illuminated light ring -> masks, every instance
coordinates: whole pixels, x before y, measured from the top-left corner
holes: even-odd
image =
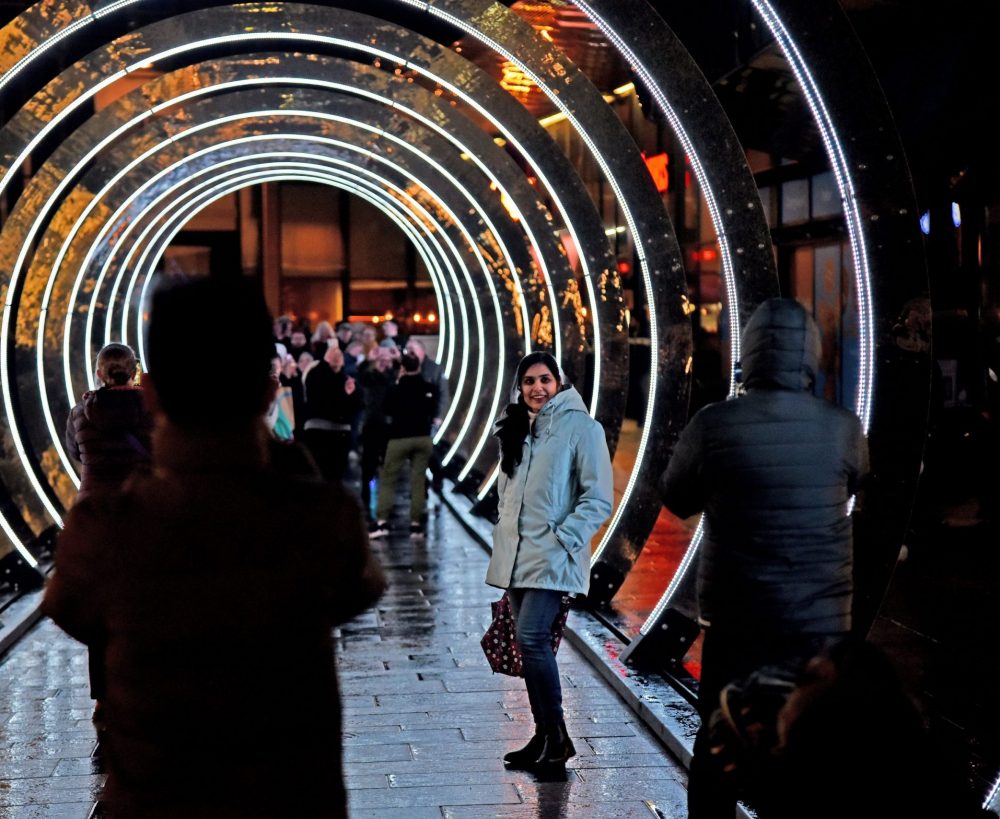
[[[295,179],[303,181],[318,182],[349,190],[364,199],[384,213],[413,241],[431,276],[436,285],[436,293],[440,315],[445,316],[453,309],[448,301],[446,308],[442,303],[440,295],[443,285],[437,283],[444,275],[437,266],[437,262],[422,238],[414,229],[414,223],[408,223],[396,212],[387,207],[385,202],[374,197],[367,190],[331,181],[333,175],[324,175],[313,165],[305,163],[281,162],[274,165],[285,170],[261,171],[249,171],[245,168],[218,175],[219,166],[228,163],[220,163],[209,168],[203,169],[202,173],[212,173],[214,178],[204,185],[216,184],[228,175],[241,174],[245,180],[256,175],[261,177],[258,181],[245,182],[232,186],[222,195],[227,195],[235,189],[270,179]],[[66,458],[60,445],[58,450],[69,475],[78,488],[79,481],[71,462]],[[108,310],[108,318],[105,324],[105,344],[113,341],[113,313]],[[133,254],[137,251],[145,237],[145,233],[135,240],[122,264],[127,265]],[[127,312],[122,321],[122,340],[127,344]],[[113,302],[120,278],[117,277],[109,302]],[[144,259],[150,250],[147,246],[137,266],[141,268]],[[273,153],[274,158],[295,155],[289,152]],[[43,323],[39,331],[39,347],[42,347]],[[100,279],[115,257],[109,257]],[[55,430],[49,427],[54,441],[59,442]],[[241,156],[242,161],[260,159],[259,155],[250,158]],[[120,242],[125,240],[129,230],[120,236]],[[45,376],[40,372],[39,377],[41,383]],[[305,158],[313,158],[308,155],[301,155]],[[156,224],[147,227],[147,232]],[[313,171],[306,174],[303,169]],[[39,364],[44,360],[39,356]],[[141,363],[146,366],[144,359]]]
[[[103,8],[92,10],[90,14],[75,21],[68,26],[59,30],[43,41],[36,44],[29,53],[22,57],[7,71],[0,75],[0,94],[7,84],[34,60],[42,56],[63,40],[89,25],[102,17],[112,14],[125,7],[144,0],[118,0]],[[40,1],[35,7],[42,6]]]
[[[438,282],[444,280],[436,258],[417,231],[415,224],[408,222],[395,211],[391,210],[382,200],[361,192],[358,188],[336,185],[327,177],[321,175],[318,167],[310,163],[285,161],[293,153],[270,154],[270,158],[283,161],[273,163],[270,167],[283,169],[302,174],[293,178],[302,181],[317,181],[356,194],[384,214],[401,230],[414,245],[435,286],[438,307],[440,339],[445,342],[450,332],[449,304],[442,302]],[[108,308],[105,323],[104,344],[110,343],[114,337],[115,312],[114,307],[118,300],[121,277],[117,275],[107,299]],[[214,172],[216,182],[237,173],[246,173],[245,169],[218,174],[216,165],[212,170],[205,169],[205,173]],[[144,236],[139,236],[121,265],[126,267]],[[128,343],[127,321],[123,320],[118,334],[123,343]],[[136,265],[142,268],[145,255],[149,252],[148,247]],[[259,161],[267,155],[256,154],[251,161]],[[106,265],[113,261],[110,256]]]
[[[384,213],[414,242],[436,286],[438,304],[442,315],[449,315],[454,309],[448,300],[441,302],[440,292],[447,291],[445,276],[435,256],[417,231],[417,221],[409,222],[398,212],[391,209],[387,203],[400,204],[391,198],[380,198],[372,194],[371,188],[353,184],[354,180],[332,170],[326,170],[307,162],[282,162],[274,163],[269,170],[241,168],[216,177],[207,184],[219,181],[226,176],[240,175],[239,179],[226,183],[226,195],[239,188],[258,183],[257,177],[318,182],[348,191],[367,201]],[[136,240],[135,246],[121,261],[115,287],[128,270],[133,253],[145,242],[142,254],[133,267],[135,272],[130,279],[130,292],[138,276],[143,275],[148,265],[155,265],[157,255],[162,253],[164,244],[171,240],[176,230],[164,239],[163,235],[172,230],[173,224],[165,224],[157,228],[155,223],[146,228]],[[189,212],[178,216],[163,212],[157,218],[169,217],[171,223],[190,218]],[[126,297],[122,317],[123,335],[128,323],[128,309],[131,299]],[[146,234],[155,228],[157,234],[145,243]],[[295,152],[284,152],[274,157],[296,156]],[[245,161],[258,159],[260,155],[240,158]],[[109,329],[105,341],[113,340]],[[303,159],[315,157],[302,154]]]
[[[158,174],[152,179],[147,182],[144,186],[124,203],[115,215],[115,219],[145,188],[154,183],[161,177],[170,171],[172,169],[168,169]],[[220,146],[213,146],[196,154],[193,154],[182,161],[184,162],[196,159],[203,154],[223,148],[228,147],[228,144]],[[71,365],[69,361],[68,355],[64,353],[64,363],[66,367],[66,376],[68,380],[70,376],[70,369]],[[74,294],[70,300],[71,304],[75,302],[75,294],[78,290],[81,281],[78,277],[74,290]],[[67,388],[67,395],[71,403],[72,401],[72,388],[70,384]],[[67,335],[67,339],[64,343],[64,352],[71,348]],[[50,414],[47,418],[50,425],[50,432],[55,434],[53,429]],[[103,190],[93,201],[95,202],[102,198],[105,192]],[[277,138],[269,135],[265,135],[259,139],[273,139]],[[397,189],[399,195],[409,197],[404,191]],[[79,222],[84,221],[88,212],[84,213]],[[222,163],[217,163],[212,166],[212,168],[217,169]],[[435,221],[428,213],[426,217],[431,222]],[[87,266],[86,261],[80,270],[85,270]],[[237,159],[244,161],[248,158],[244,156]],[[43,401],[43,407],[47,408],[47,401]],[[328,158],[323,157],[324,161],[329,161]],[[54,276],[50,279],[50,283],[54,280]],[[105,231],[101,231],[103,236],[106,231],[106,228]],[[44,379],[40,382],[44,385]],[[464,303],[461,308],[464,310]],[[468,332],[467,325],[466,326],[466,332]],[[48,290],[51,291],[51,286]],[[89,260],[90,255],[88,255]],[[294,137],[298,138],[302,137]],[[457,250],[456,253],[457,258]]]
[[[239,120],[271,116],[282,117],[297,116],[302,118],[345,123],[344,117],[318,112],[290,109],[264,109],[256,111],[234,114],[196,125],[172,137],[168,142],[173,142],[182,137],[209,127]],[[497,338],[504,337],[500,311],[500,304],[488,265],[472,236],[450,207],[438,200],[438,205],[453,221],[468,243],[480,265],[492,298],[497,322]],[[338,140],[329,139],[324,142],[362,155],[377,162],[392,166],[399,173],[421,189],[426,188],[417,177],[375,152]],[[455,455],[472,421],[471,413],[465,419],[451,448],[442,458],[442,465],[447,465]],[[464,469],[465,474],[459,473],[459,481],[471,470],[473,462],[489,439],[490,429],[486,427]],[[500,382],[503,378],[504,348],[501,344],[499,350],[500,366],[497,373],[497,386],[494,401],[494,408],[501,393]],[[478,211],[478,202],[446,171],[444,175]],[[482,333],[483,321],[478,300],[473,300],[473,308],[476,313],[481,349],[485,349]],[[481,359],[477,364],[475,394],[482,393],[484,364]],[[88,315],[85,346],[89,372],[90,366],[90,339],[92,331],[92,316]],[[457,410],[457,402],[451,405],[442,426],[443,428]],[[469,276],[469,287],[472,294],[477,292]],[[73,293],[78,292],[80,281],[79,277]],[[390,137],[379,128],[378,135]],[[160,149],[162,144],[146,153]],[[67,334],[70,326],[67,322]]]
[[[657,352],[659,348],[658,327],[652,278],[643,243],[643,235],[639,230],[628,202],[606,160],[566,103],[548,85],[541,77],[522,60],[491,37],[453,14],[428,4],[422,4],[424,11],[451,23],[485,44],[516,66],[539,87],[578,133],[614,191],[629,229],[635,239],[634,246],[643,274],[647,304],[650,314],[650,334],[651,356],[650,378],[644,418],[655,418],[655,401],[657,389]],[[613,515],[595,553],[600,554],[615,533],[633,492],[645,455],[652,424],[644,424],[637,452],[635,465]],[[595,382],[600,383],[599,333],[596,310],[593,318],[595,345]],[[419,6],[410,0],[396,0]]]
[[[821,134],[824,146],[840,192],[854,260],[860,330],[859,382],[855,410],[867,434],[870,424],[874,370],[874,324],[868,252],[860,209],[849,167],[840,138],[817,85],[796,44],[768,0],[751,0],[754,7],[765,21],[781,48],[807,101],[814,120]]]
[[[158,60],[210,44],[239,40],[287,40],[319,42],[346,48],[352,48],[397,62],[402,62],[390,53],[342,39],[304,33],[264,32],[221,36],[170,48],[153,55],[146,55],[141,63],[134,63],[106,77],[73,101],[37,132],[11,165],[11,169],[19,168],[36,145],[64,118],[99,91],[137,68]],[[457,95],[484,114],[484,109],[475,104],[471,97],[449,83],[443,82],[430,71],[406,60],[405,64],[430,79],[452,88]],[[591,312],[591,320],[594,326],[595,345],[599,345],[599,328],[597,324],[597,302],[594,298],[590,275],[584,275],[594,308]],[[34,473],[26,462],[16,422],[10,417],[12,432],[18,444],[19,454],[33,482],[38,483]],[[469,461],[466,468],[466,474],[488,438],[488,428],[479,443],[474,455]],[[597,387],[600,382],[599,373],[595,373],[595,390],[590,411],[596,412]],[[6,186],[11,173],[0,178],[0,194]],[[501,131],[507,134],[507,129],[486,113],[488,120],[499,126]],[[449,462],[458,448],[454,445],[446,457],[445,463]],[[568,222],[575,242],[577,236]],[[48,499],[42,491],[43,500],[48,504]],[[502,368],[498,374],[498,379],[502,379]],[[520,144],[513,138],[514,145]],[[41,486],[35,486],[37,493]],[[554,201],[558,202],[558,197],[554,197]]]
[[[68,370],[67,373],[67,379],[69,379],[70,375]],[[282,111],[284,112],[279,112],[282,113],[289,113],[286,111]],[[442,425],[442,428],[444,428],[444,425]],[[461,443],[459,440],[457,443]],[[477,308],[478,310],[478,305]]]
[[[507,268],[515,282],[516,291],[520,296],[523,292],[513,259],[500,233],[479,202],[450,172],[434,159],[403,140],[379,127],[375,127],[337,114],[291,109],[280,109],[280,114],[287,116],[300,116],[341,123],[382,137],[406,150],[432,167],[455,187],[474,209],[492,234],[507,262]],[[96,300],[99,290],[99,285],[93,292],[91,306],[87,316],[87,328],[84,334],[88,340],[93,336],[92,327]],[[465,469],[466,473],[488,439],[491,430],[487,427]],[[531,327],[525,301],[522,297],[517,299],[520,303],[526,334],[526,344],[530,350],[527,333]],[[483,271],[492,294],[496,302],[495,288],[484,261]],[[90,372],[92,368],[91,349],[89,345],[85,347],[88,377],[92,379]],[[254,117],[266,114],[275,115],[279,113],[278,109],[252,112],[248,116]],[[455,451],[455,447],[441,460],[445,465],[449,462]],[[498,314],[498,337],[503,337],[503,327]],[[421,187],[425,187],[415,176],[404,174]],[[499,380],[502,376],[504,356],[501,352]],[[136,118],[137,121],[147,118],[148,114]],[[217,121],[233,121],[232,117]],[[238,114],[238,118],[249,118]],[[460,473],[460,479],[466,476]]]
[[[38,562],[27,549],[20,539],[20,538],[10,525],[2,511],[0,511],[0,527],[7,536],[11,544],[25,561],[29,565],[33,568],[37,568],[39,566]]]
[[[586,0],[575,0],[576,4],[601,30],[605,36],[615,47],[652,95],[668,120],[672,131],[681,144],[706,202],[718,242],[730,314],[730,378],[729,395],[734,394],[736,386],[736,365],[741,359],[740,303],[732,254],[724,221],[715,194],[696,147],[683,125],[680,118],[662,90],[637,55]]]
[[[62,119],[95,93],[128,73],[137,66],[147,64],[150,60],[180,53],[188,49],[204,45],[205,41],[170,49],[153,56],[146,55],[142,63],[137,63],[106,78],[95,86],[84,92],[84,96],[75,100],[43,128],[22,152],[14,166],[22,165],[25,158],[39,141]],[[369,53],[379,54],[378,50],[365,48],[349,42],[335,43],[335,38],[305,35],[298,33],[293,34],[273,33],[245,34],[218,38],[214,41],[288,39],[321,41],[329,44],[333,43],[346,47],[357,47]],[[488,120],[498,125],[500,130],[511,136],[506,129],[459,89],[446,83],[450,87],[464,100],[481,112],[486,113]],[[425,76],[436,79],[434,74],[427,69],[388,55],[392,59],[400,63],[405,63]],[[574,225],[570,221],[568,224],[571,235],[580,247],[585,246],[577,240]],[[536,174],[541,181],[549,186],[544,174]],[[0,186],[6,186],[6,177],[0,180]],[[558,196],[554,194],[554,189],[550,188],[553,194],[553,198],[558,204]],[[590,288],[590,275],[588,270],[587,284]],[[567,212],[559,202],[561,212]],[[581,256],[581,260],[586,264],[586,256]],[[512,141],[519,147],[517,139]],[[381,56],[386,56],[385,52],[381,52]]]
[[[397,0],[422,7],[425,12],[435,15],[460,28],[486,44],[525,73],[551,100],[578,132],[608,180],[621,204],[622,211],[633,230],[633,235],[638,236],[631,214],[618,185],[603,157],[565,104],[548,88],[547,84],[526,65],[489,36],[450,13],[426,4],[414,4],[406,0]],[[584,274],[584,279],[592,307],[591,322],[593,326],[594,362],[593,384],[598,385],[601,379],[601,343],[598,311],[595,307],[598,303],[591,276]],[[645,273],[645,280],[649,282],[649,271],[645,262],[645,255],[640,242],[635,242],[636,252]],[[592,416],[596,416],[598,390],[594,388],[589,412]],[[626,504],[631,487],[631,482],[620,500],[619,509]],[[652,306],[652,300],[647,298],[651,311],[650,324],[655,327],[655,310]],[[655,383],[655,375],[651,375],[651,390]],[[641,462],[642,444],[636,462]],[[497,473],[495,469],[490,484],[496,479]],[[648,405],[647,412],[653,407]],[[414,67],[408,63],[406,67]],[[653,417],[651,413],[645,417]]]
[[[447,279],[436,255],[431,252],[430,244],[435,246],[442,262],[448,267],[453,280],[455,275],[446,254],[433,235],[420,220],[413,217],[409,209],[392,197],[387,197],[383,200],[371,194],[368,187],[362,187],[362,180],[355,177],[346,178],[328,171],[330,178],[339,180],[334,186],[355,194],[387,213],[394,213],[388,205],[397,205],[401,212],[395,216],[416,245],[431,276],[445,284]],[[446,350],[445,377],[450,377],[455,353],[456,333],[450,329],[456,323],[455,309],[450,298],[442,300],[442,293],[451,293],[443,283],[435,292],[440,319],[439,335]],[[137,278],[133,276],[130,280],[123,302],[125,308],[122,312],[121,335],[126,344],[128,337],[128,305],[132,304],[133,291]],[[324,157],[303,154],[302,157],[315,161]],[[275,156],[287,157],[297,155],[292,152],[283,152]],[[304,167],[310,167],[319,173],[319,169],[315,164],[309,165],[302,163]],[[418,231],[425,231],[427,235],[426,241]]]
[[[438,163],[432,160],[408,144],[393,137],[380,128],[369,126],[358,121],[343,116],[323,113],[322,117],[375,133],[409,149],[411,153],[425,160],[454,185],[476,208],[487,227],[494,235],[501,250],[507,258],[509,263],[508,268],[514,281],[515,290],[518,295],[522,312],[522,320],[526,329],[530,328],[530,323],[519,277],[514,269],[514,262],[495,225],[482,210],[478,203],[456,179]],[[100,281],[91,296],[91,311],[88,315],[88,328],[86,334],[88,341],[92,336],[91,324],[96,311],[94,307],[100,295]],[[89,355],[91,348],[87,347],[88,354],[87,373],[91,370]],[[536,253],[540,255],[541,251],[536,245]],[[89,385],[93,388],[93,382]],[[530,346],[530,342],[525,342]]]
[[[794,73],[818,128],[840,192],[854,260],[856,287],[858,299],[861,353],[859,357],[860,371],[855,410],[866,433],[869,429],[874,371],[873,350],[874,324],[867,247],[865,243],[860,211],[848,165],[837,133],[818,88],[794,41],[767,0],[751,0],[755,8],[764,20],[779,44]],[[668,604],[682,577],[693,561],[693,556],[703,536],[703,527],[700,522],[695,536],[677,571],[673,582],[639,631],[644,635]],[[847,515],[853,510],[854,497],[849,500]]]
[[[115,12],[142,0],[120,0],[104,8],[90,14],[90,16],[76,21],[40,43],[30,52],[19,60],[17,64],[0,79],[0,88],[26,65],[49,50],[52,46],[98,19]],[[558,302],[551,284],[551,278],[546,267],[544,256],[537,252],[536,258],[549,291],[550,300],[553,306],[552,314],[554,326],[553,333],[556,357],[561,360],[561,334],[558,328],[558,312],[555,308]],[[429,120],[411,111],[410,115],[437,131],[447,138],[451,139],[451,135]],[[359,95],[378,97],[355,87],[349,90]],[[525,231],[533,245],[537,247],[529,225],[525,225]],[[479,165],[481,164],[476,156],[470,153],[470,157]],[[401,110],[407,110],[400,105]]]
[[[729,395],[734,395],[736,386],[736,364],[741,358],[740,302],[730,244],[724,221],[710,181],[695,146],[666,95],[636,53],[586,0],[578,0],[577,5],[598,27],[623,56],[666,116],[675,135],[682,145],[705,199],[718,241],[730,314],[730,364]],[[661,598],[640,628],[640,635],[646,635],[651,630],[681,585],[703,539],[704,520],[700,519],[688,547]],[[606,539],[592,557],[591,566],[600,560],[608,544]]]
[[[295,134],[269,134],[246,137],[229,143],[213,146],[194,153],[184,158],[183,162],[192,161],[206,154],[235,144],[250,143],[259,141],[284,139],[333,145],[356,152],[365,153],[365,151],[349,144],[334,140],[315,136]],[[409,203],[411,208],[418,212],[430,223],[436,223],[436,219],[430,214],[405,191],[397,186],[390,185],[398,195]],[[373,172],[326,156],[324,161],[345,166],[351,169],[354,174],[361,173],[370,175],[384,185],[388,184],[383,178],[376,176]],[[126,172],[160,150],[181,135],[175,136],[158,144],[131,163]],[[160,172],[150,179],[123,204],[122,209],[138,197],[144,189],[171,171],[169,168]],[[86,272],[86,265],[82,265],[68,303],[73,304]],[[465,381],[465,373],[468,369],[467,348],[463,348],[463,365],[456,392],[460,392]],[[64,355],[65,375],[67,382],[67,394],[72,397],[71,374],[71,366],[67,355]],[[459,302],[466,337],[469,337],[468,320],[465,311],[465,300],[460,298]],[[470,292],[475,295],[477,291],[471,280],[471,275],[463,265],[463,273],[469,285]],[[456,258],[460,259],[461,255],[451,242],[446,233],[442,231],[441,235],[450,247]],[[465,236],[473,253],[482,264],[482,259],[478,254],[478,250],[465,231]],[[477,302],[473,300],[479,320],[477,326],[482,344],[482,322]],[[69,341],[70,321],[67,322],[64,350],[68,350],[71,346]],[[188,129],[187,133],[209,127],[215,123],[207,123]],[[245,118],[245,113],[223,119],[238,119]],[[481,391],[479,382],[477,382],[476,395]],[[385,164],[396,167],[392,162],[386,160]],[[103,190],[95,199],[100,199],[104,194]],[[419,183],[411,179],[416,184],[423,189]],[[446,422],[442,424],[442,428],[446,428]],[[454,414],[450,411],[448,419]],[[462,443],[460,437],[457,443]],[[276,113],[288,113],[280,111]],[[480,371],[482,366],[480,361]]]
[[[384,51],[343,39],[303,33],[267,32],[263,33],[244,33],[212,38],[171,48],[153,55],[146,55],[140,63],[135,63],[117,72],[86,91],[39,131],[10,167],[15,168],[21,165],[35,145],[62,119],[99,90],[138,67],[209,44],[234,40],[303,40],[359,50],[377,57],[384,57],[417,71],[431,80],[447,87],[482,114],[504,134],[521,151],[520,144],[506,128],[480,106],[468,95],[427,69]],[[585,280],[592,306],[591,321],[594,326],[595,348],[599,348],[599,328],[597,324],[597,301],[593,292],[592,275],[584,253],[580,257]],[[536,176],[543,181],[559,211],[565,214],[566,210],[545,176],[536,169]],[[596,415],[597,387],[600,382],[599,371],[595,375],[595,388],[591,403],[591,413]],[[582,247],[572,223],[568,221],[567,226],[576,245]],[[0,180],[0,193],[5,185],[6,177]],[[522,150],[524,156],[531,157]]]
[[[859,207],[848,165],[840,139],[816,83],[797,46],[781,20],[767,0],[751,0],[777,41],[797,80],[819,131],[840,192],[854,261],[860,332],[859,381],[855,410],[867,435],[870,424],[874,369],[874,323],[868,255]],[[640,629],[640,635],[646,635],[666,608],[694,560],[694,556],[703,538],[703,522],[700,521],[690,545],[667,589]],[[849,516],[855,503],[852,496],[845,511]]]
[[[155,229],[156,233],[148,243],[134,266],[135,273],[131,281],[144,274],[147,278],[153,273],[146,268],[154,266],[165,245],[169,243],[189,219],[202,208],[242,187],[268,181],[292,180],[319,183],[350,191],[379,209],[404,230],[417,245],[438,290],[442,287],[437,277],[444,274],[434,270],[437,262],[430,263],[424,255],[427,250],[422,244],[422,238],[410,234],[413,225],[405,222],[401,216],[363,188],[350,186],[337,175],[323,172],[306,163],[277,163],[273,170],[254,170],[245,169],[229,172],[240,176],[224,184],[216,184],[214,189],[204,192],[193,202],[178,203],[179,214],[168,214],[169,222],[158,227],[154,224],[147,226],[145,233]],[[131,253],[123,260],[118,279],[127,272]],[[127,308],[123,314],[123,325],[128,322]],[[137,243],[144,240],[145,235],[137,237]],[[217,178],[205,184],[218,183]]]
[[[402,213],[410,214],[404,207],[398,212],[391,208],[390,204],[400,204],[390,197],[379,198],[366,188],[348,181],[341,176],[332,172],[323,173],[323,169],[313,163],[285,161],[288,157],[300,156],[304,159],[315,159],[309,155],[298,155],[293,152],[273,153],[273,159],[282,159],[271,167],[291,170],[298,174],[295,179],[318,182],[352,193],[372,205],[393,221],[416,247],[418,253],[435,285],[435,295],[438,306],[441,347],[447,347],[449,362],[454,353],[454,334],[450,329],[455,312],[450,299],[442,299],[441,292],[447,292],[445,275],[438,258],[419,231],[426,228],[416,220],[408,221]],[[120,336],[124,343],[128,343],[128,314],[127,307],[130,303],[135,279],[130,277],[130,285],[122,302],[124,306],[121,317]],[[105,329],[105,344],[113,340],[114,311],[109,311]],[[154,236],[134,266],[141,271],[146,267],[145,260],[156,240]],[[108,303],[117,303],[118,292],[122,277],[117,275]],[[121,263],[121,267],[127,267],[134,251],[130,250],[128,255]],[[266,155],[257,154],[250,161],[257,160]],[[215,176],[216,180],[237,172]],[[141,235],[136,241],[137,246],[145,238]],[[246,170],[241,168],[240,173],[246,174]],[[216,171],[216,166],[206,172]],[[429,233],[429,241],[435,241]],[[444,254],[439,247],[438,253]]]
[[[13,268],[9,273],[7,295],[0,320],[0,349],[6,349],[9,343],[10,325],[15,306],[13,295],[17,288],[26,257],[34,252],[34,238],[50,209],[66,189],[73,183],[74,174],[63,177],[36,216],[22,243]],[[8,356],[0,356],[0,386],[2,390],[4,407],[11,435],[27,476],[39,499],[57,524],[62,527],[62,518],[38,479],[34,469],[28,466],[28,458],[13,409],[13,399],[9,384],[10,380]],[[102,150],[135,124],[149,118],[152,114],[148,111],[139,115],[136,119],[117,128],[96,144],[78,163],[78,167],[85,165],[94,159]],[[10,173],[0,180],[1,192]],[[56,445],[63,456],[61,445]]]
[[[451,418],[454,413],[450,410],[445,419],[443,419],[441,427],[434,439],[435,443],[439,441],[443,435]],[[464,371],[468,369],[467,362],[463,370],[463,374],[459,381],[456,391],[456,395],[460,393],[464,384]],[[143,272],[141,265],[136,267],[136,271],[133,275],[133,280]],[[464,317],[465,313],[464,300],[459,299],[460,310]],[[452,278],[456,278],[452,268],[446,258],[446,264],[452,273]],[[473,398],[472,404],[476,403],[478,395],[481,390],[478,390]],[[176,227],[174,234],[182,228],[184,224],[181,224]],[[458,438],[456,442],[456,446],[460,445],[462,439]],[[172,237],[172,235],[166,237],[165,241],[169,242]],[[453,248],[454,252],[458,253],[457,249]],[[457,409],[457,402],[454,407]],[[460,287],[456,282],[456,287]],[[140,334],[139,339],[143,338]],[[440,297],[438,300],[440,305]],[[155,263],[155,258],[152,262]],[[467,324],[467,319],[465,323]]]

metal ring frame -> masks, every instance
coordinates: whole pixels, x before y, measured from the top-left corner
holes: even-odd
[[[475,38],[515,64],[543,90],[576,130],[617,199],[638,253],[652,325],[651,380],[639,458],[613,519],[595,554],[595,600],[611,599],[637,558],[660,509],[652,487],[685,420],[691,338],[683,264],[672,227],[633,142],[598,92],[567,58],[507,8],[489,0],[385,1],[382,20],[326,5],[188,3],[191,10],[130,31],[128,8],[154,8],[154,0],[122,0],[86,14],[79,3],[36,4],[16,21],[22,40],[0,82],[0,97],[17,92],[29,98],[0,130],[0,191],[25,183],[2,231],[4,305],[0,367],[5,447],[17,455],[0,467],[0,525],[12,546],[33,563],[25,535],[55,523],[72,496],[73,475],[54,427],[88,377],[94,350],[130,326],[139,334],[138,307],[162,248],[186,215],[212,197],[257,180],[298,176],[338,185],[387,209],[419,249],[444,309],[443,355],[459,390],[442,438],[464,471],[486,475],[480,493],[488,491],[493,456],[486,444],[516,357],[533,346],[532,322],[547,311],[551,344],[581,367],[587,347],[595,351],[594,382],[587,398],[614,448],[623,410],[626,352],[621,288],[603,227],[579,177],[545,133],[493,80],[452,50],[395,24],[392,9],[418,10]],[[874,389],[891,345],[886,316],[926,288],[915,222],[899,216],[913,207],[901,153],[867,66],[844,43],[847,25],[833,0],[811,4],[807,14],[790,1],[749,0],[775,35],[811,106],[839,185],[855,263],[862,344],[857,411],[872,430],[872,457],[901,450],[919,453],[917,433],[889,429],[883,418],[901,408]],[[636,71],[689,154],[718,237],[731,320],[732,360],[738,360],[739,326],[759,301],[777,291],[769,237],[752,177],[709,85],[664,23],[640,1],[625,14],[616,0],[577,2]],[[77,126],[26,179],[25,166],[32,153],[51,148],[59,128],[79,119],[95,92],[150,62],[168,71]],[[25,90],[42,55],[56,45],[72,54],[78,37],[98,21],[119,35],[39,88]],[[881,493],[876,547],[889,554],[904,526],[917,468],[910,457],[892,476],[904,476],[904,491]],[[553,233],[563,227],[581,251],[581,292]],[[208,167],[231,159],[233,175],[202,189]],[[926,406],[926,386],[907,383],[910,418]],[[492,145],[476,123],[481,117],[506,138],[506,151]],[[823,16],[841,40],[823,39],[806,23]],[[267,170],[275,152],[291,147],[297,157]],[[514,223],[500,203],[499,185],[521,218]],[[511,155],[539,181],[537,191],[526,183]],[[267,61],[231,57],[241,44]],[[858,89],[875,102],[859,119]],[[655,614],[660,614],[684,576],[680,571]],[[479,351],[479,362],[459,361],[459,350]],[[136,236],[137,249],[118,246],[120,236]],[[294,104],[274,103],[279,88]]]

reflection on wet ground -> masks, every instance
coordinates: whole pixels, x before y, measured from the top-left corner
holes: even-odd
[[[344,712],[345,769],[352,818],[391,817],[403,809],[408,819],[428,817],[646,818],[684,815],[686,772],[566,640],[559,649],[567,722],[577,749],[565,782],[539,782],[529,773],[504,770],[501,756],[527,740],[534,728],[522,682],[490,672],[478,642],[489,620],[489,604],[500,592],[483,584],[487,556],[450,513],[439,508],[431,513],[426,542],[413,541],[405,534],[376,543],[392,586],[376,607],[337,631]],[[91,756],[95,746],[84,649],[45,620],[4,657],[0,670],[0,817],[88,818],[102,780]]]

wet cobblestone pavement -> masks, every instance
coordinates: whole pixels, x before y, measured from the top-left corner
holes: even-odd
[[[567,782],[539,782],[529,773],[504,770],[501,755],[529,739],[534,727],[522,682],[490,672],[478,642],[489,620],[489,604],[500,592],[483,585],[487,556],[450,513],[440,509],[431,513],[427,541],[411,541],[407,535],[374,542],[390,579],[390,589],[374,609],[341,628],[337,636],[344,715],[345,770],[352,818],[383,817],[535,817],[539,819],[684,817],[686,772],[568,641],[563,641],[559,657],[567,722],[579,755],[569,762]],[[45,620],[28,633],[0,663],[0,817],[87,819],[102,781],[91,755],[95,747],[84,650]]]

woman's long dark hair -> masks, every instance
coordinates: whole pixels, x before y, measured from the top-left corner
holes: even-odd
[[[543,364],[561,385],[562,380],[558,362],[549,352],[538,351],[526,355],[520,362],[517,368],[514,387],[516,398],[515,402],[508,405],[498,422],[495,434],[500,442],[501,458],[500,467],[508,477],[512,476],[515,468],[521,461],[523,444],[530,427],[530,420],[521,389],[521,383],[525,373],[529,368],[537,364]]]

